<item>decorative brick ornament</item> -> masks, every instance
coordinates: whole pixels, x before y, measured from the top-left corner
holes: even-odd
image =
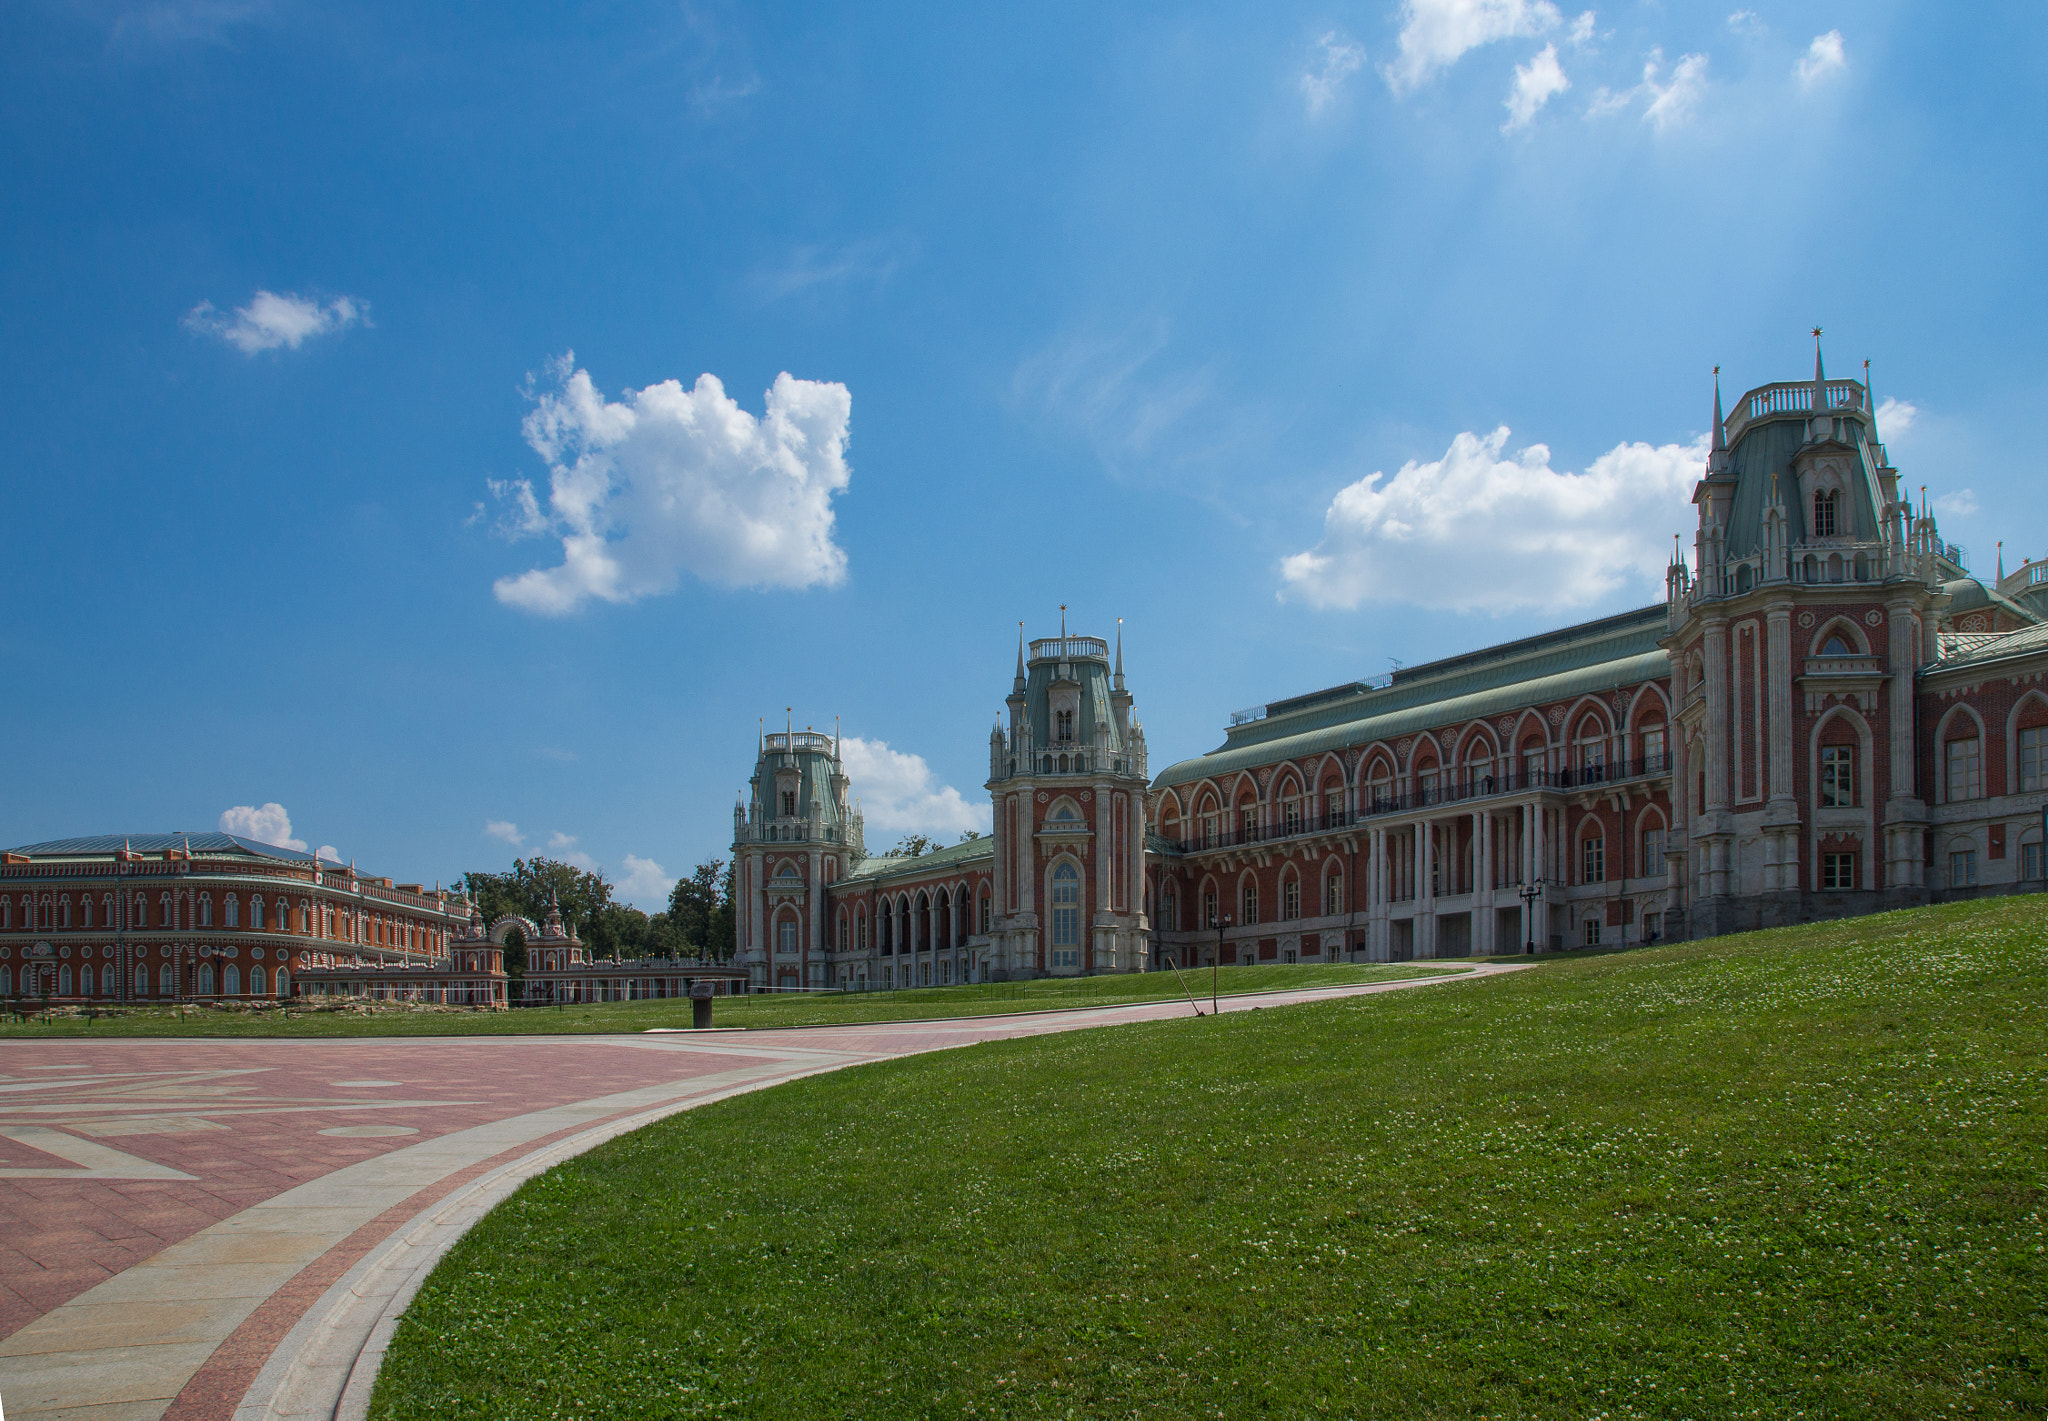
[[[1038,803],[1046,803],[1049,799],[1049,795],[1046,791],[1041,791],[1036,795]]]
[[[1563,724],[1566,714],[1566,708],[1562,706],[1554,706],[1549,713],[1549,722],[1554,727],[1559,727]]]
[[[1811,629],[1815,624],[1815,614],[1809,610],[1800,612],[1798,619],[1798,625],[1803,629]]]
[[[1499,718],[1495,725],[1498,733],[1504,737],[1510,735],[1515,723],[1515,717],[1507,715]]]
[[[1092,792],[1083,789],[1079,796],[1082,802],[1086,803],[1091,801],[1092,797]]]
[[[1867,626],[1876,627],[1882,623],[1883,618],[1880,611],[1874,608],[1866,612],[1864,619]]]

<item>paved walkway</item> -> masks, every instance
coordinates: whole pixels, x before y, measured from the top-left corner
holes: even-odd
[[[1035,1014],[754,1032],[485,1038],[33,1041],[0,1042],[0,1403],[7,1415],[129,1421],[361,1416],[391,1328],[427,1271],[472,1222],[526,1179],[613,1136],[698,1104],[842,1066],[986,1041],[1190,1015],[1185,1001]],[[1223,999],[1228,1012],[1456,981],[1452,977]]]

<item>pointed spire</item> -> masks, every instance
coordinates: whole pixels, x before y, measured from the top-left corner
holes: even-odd
[[[1123,620],[1120,616],[1117,620],[1116,647],[1114,669],[1114,688],[1119,691],[1124,690],[1125,686],[1124,674],[1122,662],[1122,632]]]
[[[1824,385],[1825,381],[1821,344],[1822,328],[1818,325],[1813,328],[1811,333],[1816,341],[1815,362],[1815,374],[1814,379],[1816,386]]]
[[[1025,691],[1027,683],[1025,652],[1024,624],[1020,619],[1018,649],[1013,688],[1013,692],[1020,693]]]
[[[2001,539],[1997,545],[1997,561],[1996,582],[2001,583],[2005,578],[2002,553],[2003,544]]]
[[[1067,608],[1066,604],[1060,604],[1061,618],[1061,636],[1063,639],[1067,636],[1066,617]]]
[[[1720,378],[1721,367],[1717,364],[1714,368],[1714,411],[1712,441],[1712,449],[1717,452],[1726,450],[1725,426]]]
[[[840,717],[835,714],[835,727],[833,753],[834,762],[839,761],[841,757],[840,753],[842,734]]]

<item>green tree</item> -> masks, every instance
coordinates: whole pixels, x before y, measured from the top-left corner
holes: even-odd
[[[673,886],[666,915],[666,930],[673,933],[681,953],[723,961],[734,955],[734,901],[735,867],[723,860],[715,858],[697,866]]]
[[[888,857],[918,857],[939,847],[935,841],[922,834],[912,834],[904,838],[892,849],[888,851]]]
[[[728,864],[720,886],[717,907],[712,919],[711,948],[713,956],[720,961],[729,961],[737,953],[736,922],[736,864]]]

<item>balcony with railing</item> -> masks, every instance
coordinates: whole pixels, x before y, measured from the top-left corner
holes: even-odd
[[[1749,423],[1778,414],[1813,415],[1815,383],[1810,381],[1772,383],[1752,390],[1727,418],[1726,438],[1732,445]],[[1825,411],[1861,411],[1865,404],[1865,389],[1858,381],[1830,381],[1824,385]]]
[[[765,736],[764,747],[769,752],[794,753],[817,752],[831,754],[834,747],[833,736],[811,731],[770,733]]]
[[[1092,659],[1108,662],[1109,657],[1108,642],[1101,638],[1080,636],[1034,639],[1030,644],[1030,660],[1059,660]]]
[[[1352,828],[1379,818],[1417,814],[1449,805],[1521,794],[1536,790],[1570,791],[1593,789],[1669,775],[1672,769],[1669,753],[1573,768],[1475,775],[1408,792],[1376,793],[1358,810],[1284,816],[1278,823],[1220,828],[1216,833],[1172,840],[1182,853],[1214,851],[1289,840]]]

